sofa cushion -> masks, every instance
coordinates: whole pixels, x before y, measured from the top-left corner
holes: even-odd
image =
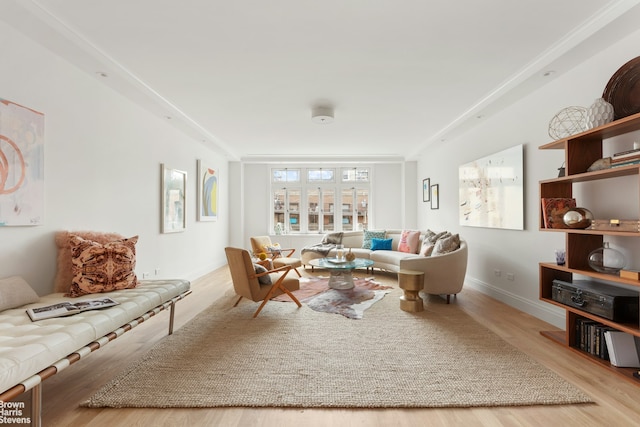
[[[401,234],[400,241],[398,245],[398,250],[402,252],[414,254],[418,252],[420,241],[420,231],[408,230],[403,230]]]
[[[426,257],[431,256],[432,253],[435,246],[435,242],[431,242],[427,239],[424,239],[420,250],[419,254]]]
[[[390,238],[388,239],[383,239],[373,238],[371,244],[371,249],[372,251],[381,250],[392,250],[392,240],[394,240]]]
[[[11,277],[0,280],[0,311],[18,307],[31,303],[38,302],[39,298],[36,293],[22,277],[16,276]]]
[[[363,233],[363,238],[362,249],[371,249],[372,239],[376,238],[379,239],[384,239],[386,236],[386,231],[384,230],[365,230]]]
[[[444,254],[457,250],[460,246],[460,239],[458,234],[454,234],[440,239],[436,242],[432,254],[432,256]]]
[[[135,244],[137,243],[138,235],[128,239],[123,239],[103,244],[82,238],[78,236],[72,236],[71,241],[72,270],[73,274],[72,283],[67,296],[74,297],[96,293],[109,292],[120,289],[134,288],[138,283],[135,272],[136,258]]]

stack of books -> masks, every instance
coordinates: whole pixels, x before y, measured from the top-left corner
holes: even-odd
[[[628,150],[613,154],[611,157],[611,167],[618,167],[631,165],[640,164],[640,148]]]

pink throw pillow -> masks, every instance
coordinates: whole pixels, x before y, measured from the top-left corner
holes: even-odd
[[[398,249],[400,252],[411,253],[415,254],[418,252],[420,232],[421,231],[403,230],[401,234],[400,243],[399,241]]]

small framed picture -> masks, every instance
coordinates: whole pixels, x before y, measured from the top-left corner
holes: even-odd
[[[186,217],[185,210],[186,186],[187,172],[166,167],[165,164],[161,164],[161,201],[162,205],[161,210],[162,214],[161,223],[161,232],[166,233],[183,232],[186,228]]]
[[[435,184],[430,186],[430,195],[431,209],[439,209],[439,184]]]
[[[423,202],[428,202],[431,200],[430,195],[430,190],[431,192],[430,185],[430,178],[425,178],[427,179],[423,179],[422,184],[423,198]]]

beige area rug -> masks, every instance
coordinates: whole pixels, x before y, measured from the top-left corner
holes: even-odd
[[[313,310],[321,312],[339,314],[352,319],[362,319],[366,310],[379,301],[391,290],[391,286],[384,286],[370,277],[364,278],[353,278],[355,288],[341,290],[328,288],[329,279],[325,276],[317,276],[315,277],[301,277],[300,282],[300,289],[293,292],[294,296],[302,303]],[[286,302],[293,302],[287,294],[283,294],[271,300]]]
[[[422,313],[408,313],[399,309],[400,289],[396,289],[368,310],[364,319],[357,321],[286,303],[269,302],[257,318],[251,318],[257,303],[245,301],[233,309],[234,295],[228,294],[189,323],[161,341],[135,364],[124,371],[82,405],[89,407],[143,407],[162,408],[175,407],[281,407],[324,408],[462,407],[565,404],[592,402],[590,398],[574,386],[504,341],[461,311],[457,305],[430,300]]]

